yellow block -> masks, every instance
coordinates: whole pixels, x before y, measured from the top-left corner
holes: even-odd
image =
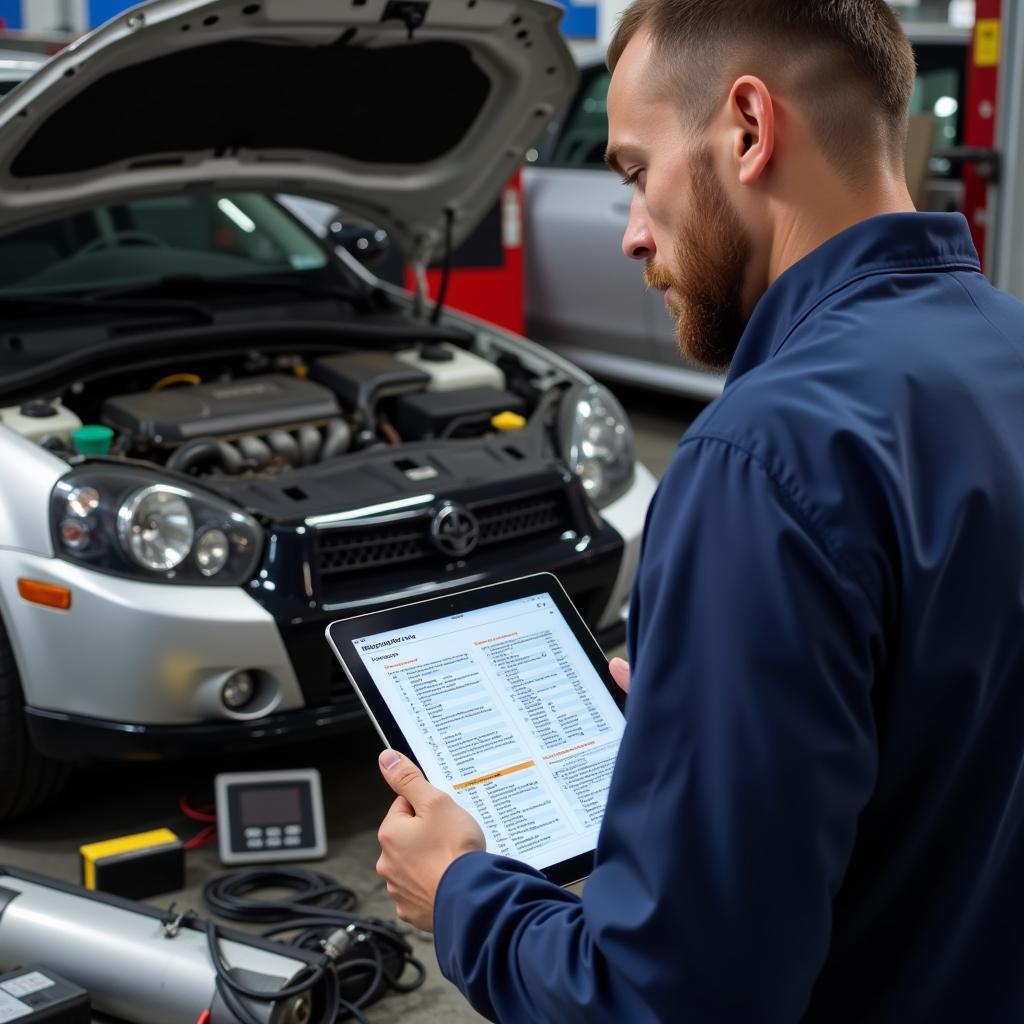
[[[491,424],[494,428],[500,431],[507,432],[523,429],[528,421],[523,416],[511,411],[504,411],[492,417]]]
[[[976,22],[974,44],[974,64],[979,67],[996,67],[1000,64],[1001,44],[1001,24],[999,19],[980,19]]]
[[[105,858],[177,842],[178,836],[168,828],[162,828],[147,832],[118,837],[81,846],[79,851],[83,859],[85,888],[92,890],[96,889],[96,863]]]

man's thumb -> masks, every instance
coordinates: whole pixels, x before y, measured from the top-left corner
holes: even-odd
[[[405,796],[415,809],[417,802],[417,796],[424,796],[424,790],[434,789],[426,781],[418,767],[406,757],[394,749],[386,748],[379,756],[379,764],[384,778],[396,794]]]
[[[624,659],[616,657],[611,659],[609,666],[610,672],[615,682],[624,692],[629,693],[630,689],[631,672],[630,666]]]

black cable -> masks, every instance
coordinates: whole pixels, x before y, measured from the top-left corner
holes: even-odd
[[[287,991],[307,992],[326,982],[329,992],[321,1024],[352,1019],[361,1024],[368,1024],[361,1010],[390,991],[409,992],[423,984],[427,972],[396,925],[380,919],[360,917],[350,913],[357,901],[354,892],[327,875],[301,868],[276,867],[235,870],[212,880],[203,888],[204,900],[219,916],[236,921],[273,925],[261,933],[265,939],[290,934],[286,944],[323,954],[322,962],[299,975]],[[260,993],[247,990],[228,974],[219,950],[215,926],[211,925],[207,932],[221,996],[243,1024],[257,1024],[238,998],[281,999],[282,992]],[[288,891],[285,898],[264,899],[253,894],[268,889]],[[408,967],[415,973],[409,982],[401,979]]]
[[[452,265],[453,254],[452,237],[453,233],[454,209],[450,206],[445,208],[445,245],[442,271],[437,301],[432,312],[431,325],[438,325],[445,302]]]
[[[328,957],[323,955],[322,962],[299,972],[290,985],[273,991],[250,989],[231,976],[221,954],[219,929],[214,922],[208,920],[206,931],[211,958],[217,975],[216,988],[222,1000],[241,1024],[265,1024],[253,1015],[239,997],[245,997],[251,1001],[276,1002],[308,993],[311,998],[322,983],[325,989],[324,1007],[319,1024],[332,1024],[337,1018],[337,980]],[[368,1024],[364,1018],[357,1018],[360,1024]]]
[[[225,919],[241,921],[277,923],[292,917],[308,917],[335,911],[347,911],[357,903],[355,892],[327,875],[301,868],[275,866],[271,868],[254,868],[232,871],[211,880],[204,887],[203,896],[209,906]],[[269,889],[286,889],[296,894],[286,899],[256,899],[251,893]]]

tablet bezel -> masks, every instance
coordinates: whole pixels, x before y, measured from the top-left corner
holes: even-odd
[[[545,572],[416,601],[335,621],[326,626],[325,635],[352,686],[385,744],[407,756],[423,770],[354,645],[354,640],[370,635],[411,627],[417,624],[541,594],[550,595],[620,712],[624,712],[625,694],[612,679],[606,656],[555,575]],[[589,851],[539,870],[550,880],[561,886],[571,885],[585,878],[593,869],[594,851]]]

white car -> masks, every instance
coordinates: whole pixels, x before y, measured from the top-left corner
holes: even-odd
[[[415,263],[441,256],[468,234],[574,87],[577,70],[557,30],[559,9],[541,0],[302,0],[302,4],[229,0],[158,0],[129,11],[48,62],[0,105],[0,819],[20,814],[58,790],[71,762],[131,755],[175,756],[305,738],[351,727],[364,719],[323,638],[324,624],[341,616],[542,569],[556,572],[600,640],[619,639],[653,478],[634,458],[628,419],[611,394],[570,363],[529,341],[380,282],[354,260],[335,253],[273,197],[282,191],[332,202],[381,224]]]

